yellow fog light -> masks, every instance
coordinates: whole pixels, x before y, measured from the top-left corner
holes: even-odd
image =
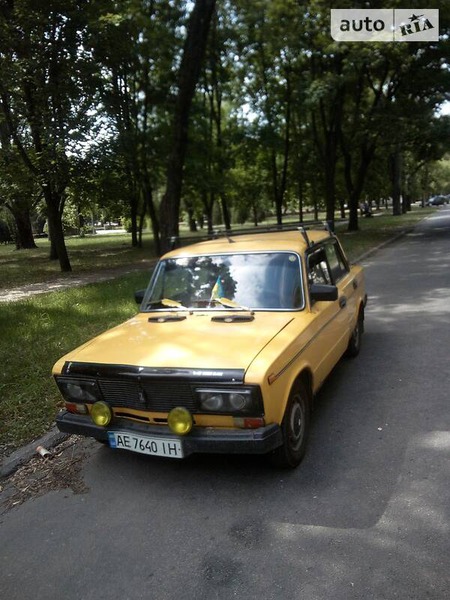
[[[90,415],[94,423],[98,426],[107,426],[110,422],[112,418],[112,412],[110,406],[104,402],[101,401],[94,403],[91,409]]]
[[[182,407],[176,407],[169,412],[168,419],[168,424],[170,428],[175,434],[180,435],[184,435],[188,433],[191,429],[193,425],[193,420],[191,415],[189,411]]]

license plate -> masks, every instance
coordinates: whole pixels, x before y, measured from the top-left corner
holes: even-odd
[[[180,440],[166,439],[157,437],[144,436],[133,434],[126,432],[108,432],[109,444],[111,448],[122,449],[149,455],[160,456],[172,458],[183,458],[183,449]]]

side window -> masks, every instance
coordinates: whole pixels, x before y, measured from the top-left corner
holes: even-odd
[[[338,282],[348,272],[347,267],[343,258],[341,254],[340,249],[336,243],[331,242],[325,245],[325,251],[328,263],[330,267],[332,278],[334,283]]]
[[[308,256],[308,270],[309,284],[331,284],[332,282],[326,256],[325,250],[321,248]]]

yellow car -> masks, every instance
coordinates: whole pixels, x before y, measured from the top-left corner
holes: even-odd
[[[227,236],[173,250],[161,258],[146,290],[136,294],[141,309],[135,317],[97,337],[61,358],[54,366],[53,374],[65,402],[65,409],[56,418],[60,431],[93,437],[113,448],[172,458],[182,458],[194,453],[244,453],[267,454],[277,466],[296,467],[305,454],[314,395],[343,354],[354,356],[359,352],[363,328],[366,297],[363,269],[358,266],[350,266],[336,236],[327,227],[311,229],[298,227],[293,230]]]

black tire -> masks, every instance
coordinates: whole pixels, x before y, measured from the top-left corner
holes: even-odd
[[[359,353],[361,348],[362,336],[364,328],[364,320],[363,313],[364,312],[360,311],[358,317],[356,325],[352,333],[346,352],[346,356],[351,358],[356,357]]]
[[[273,465],[280,468],[294,468],[299,465],[305,454],[310,427],[310,423],[311,401],[309,392],[303,382],[299,382],[292,388],[291,392],[281,426],[283,438],[283,444],[274,450],[270,455],[270,460]]]

